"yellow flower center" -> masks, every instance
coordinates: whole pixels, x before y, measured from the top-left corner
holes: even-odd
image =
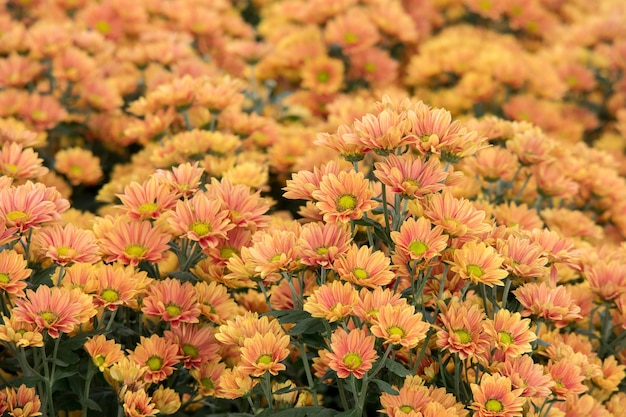
[[[83,168],[82,167],[77,165],[74,165],[70,167],[69,172],[70,174],[77,175],[81,174],[83,172]]]
[[[165,310],[168,312],[170,316],[173,316],[180,315],[182,311],[180,307],[178,305],[172,304],[168,304],[167,306],[166,304]]]
[[[387,331],[390,336],[398,336],[401,338],[404,336],[405,332],[400,327],[396,326],[391,326]]]
[[[201,236],[205,236],[207,234],[211,231],[211,226],[208,224],[204,222],[197,221],[192,224],[190,229],[196,234],[201,237]]]
[[[320,247],[316,249],[316,253],[319,255],[327,255],[328,253],[328,248],[324,247]]]
[[[416,256],[420,256],[425,253],[428,249],[427,245],[420,241],[414,240],[416,241],[413,241],[408,245],[408,249]]]
[[[479,1],[479,8],[483,10],[488,11],[492,9],[493,5],[491,0],[483,0]]]
[[[479,278],[484,275],[484,273],[483,269],[478,266],[474,265],[470,265],[467,267],[467,271],[468,275],[473,276],[477,278]]]
[[[464,329],[457,329],[453,331],[459,336],[459,338],[461,343],[464,344],[470,343],[472,340],[471,334],[466,330]]]
[[[183,344],[182,349],[183,352],[185,356],[187,356],[191,358],[193,358],[197,357],[199,353],[199,349],[194,346],[190,344]]]
[[[220,248],[220,257],[223,259],[228,259],[234,255],[236,253],[238,253],[238,251],[234,248],[227,246],[223,246],[225,247]]]
[[[101,298],[107,302],[110,303],[116,302],[119,298],[119,294],[116,290],[112,289],[106,289],[101,293]]]
[[[31,111],[31,118],[35,120],[41,120],[45,119],[46,115],[46,114],[43,110],[39,109],[38,109]]]
[[[368,278],[368,274],[367,271],[361,268],[356,268],[352,271],[354,275],[358,280],[363,280]]]
[[[357,40],[358,42],[358,36],[354,33],[349,32],[344,35],[344,42],[348,44],[355,43]]]
[[[413,409],[412,407],[407,405],[402,405],[404,406],[399,407],[399,411],[400,411],[406,414],[407,414],[414,410]]]
[[[511,334],[507,332],[503,331],[501,331],[497,334],[499,334],[499,339],[501,343],[506,344],[510,344],[513,342],[513,338]]]
[[[271,363],[272,363],[272,356],[267,354],[264,354],[257,359],[257,364],[260,364],[267,365]]]
[[[280,260],[281,258],[281,254],[277,254],[273,256],[270,260],[270,262],[276,262]]]
[[[70,252],[71,248],[66,246],[61,246],[57,248],[57,254],[61,257],[68,256],[68,255]]]
[[[496,399],[489,399],[485,404],[485,406],[486,410],[494,412],[498,412],[502,410],[503,406],[502,402]]]
[[[49,324],[53,323],[57,318],[57,315],[52,312],[48,311],[43,311],[45,312],[40,313],[40,316]]]
[[[28,214],[22,211],[12,211],[7,214],[5,217],[11,221],[18,222],[22,222],[28,220],[29,217]]]
[[[375,64],[371,62],[367,62],[364,66],[365,71],[369,73],[376,71],[377,68]]]
[[[211,390],[215,388],[214,382],[209,378],[204,377],[203,379],[202,377],[200,382],[205,390]]]
[[[98,20],[95,25],[95,29],[102,34],[106,35],[107,34],[111,31],[111,25],[107,22],[102,20]]]
[[[146,364],[151,371],[157,371],[161,369],[163,365],[163,360],[159,356],[153,355],[146,362]]]
[[[336,209],[339,211],[353,210],[356,208],[357,204],[357,200],[355,196],[350,194],[346,194],[339,197],[336,202]]]
[[[0,273],[0,283],[6,284],[6,283],[10,282],[10,277],[9,275],[4,273]]]
[[[145,203],[140,205],[137,209],[138,212],[142,214],[154,212],[157,208],[158,207],[156,203],[152,202],[153,203]]]
[[[93,358],[94,363],[99,367],[103,365],[105,361],[106,358],[102,355],[99,354]]]
[[[317,81],[321,83],[327,83],[330,79],[330,74],[327,72],[329,71],[321,71],[317,73]]]
[[[8,163],[10,164],[6,164],[5,167],[6,171],[11,174],[15,174],[16,173],[18,169],[17,165],[12,164]]]
[[[344,357],[343,362],[349,369],[358,369],[361,365],[363,361],[362,360],[361,356],[356,353],[349,353]]]
[[[140,257],[145,254],[147,250],[146,248],[140,245],[139,245],[133,244],[135,245],[130,245],[125,248],[124,251],[125,254],[132,257]]]

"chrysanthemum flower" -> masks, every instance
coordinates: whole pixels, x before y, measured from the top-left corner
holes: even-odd
[[[226,324],[220,326],[218,333],[215,334],[216,339],[226,345],[243,346],[246,339],[251,337],[258,333],[260,334],[275,333],[277,339],[284,335],[284,331],[277,320],[270,320],[268,316],[259,317],[258,313],[254,313],[247,311],[243,315],[239,315],[233,320],[228,320]]]
[[[103,173],[100,164],[100,159],[87,149],[77,147],[60,150],[55,155],[55,169],[57,172],[65,175],[72,185],[76,185],[80,184],[87,185],[93,185],[98,183],[103,177]]]
[[[41,227],[43,224],[60,219],[60,214],[69,208],[69,202],[61,197],[59,192],[40,183],[33,183],[29,181],[24,184],[16,187],[9,187],[0,189],[0,217],[4,220],[5,226],[9,228],[16,227],[21,232],[33,227]]]
[[[523,355],[515,358],[510,357],[497,365],[498,371],[504,376],[511,378],[513,388],[523,390],[521,396],[528,397],[547,398],[551,393],[551,387],[555,384],[550,375],[544,372],[544,367],[540,364],[535,364],[531,356],[527,355]]]
[[[41,404],[40,399],[36,392],[36,388],[29,388],[23,384],[16,390],[13,388],[7,388],[6,392],[7,396],[6,401],[8,414],[12,416],[21,416],[26,417],[33,416],[38,416],[42,414],[40,411]]]
[[[177,345],[155,334],[148,338],[141,336],[140,343],[135,347],[134,351],[129,351],[129,358],[144,368],[145,372],[144,376],[144,380],[149,383],[157,383],[165,379],[174,372],[174,366],[179,362],[178,347]]]
[[[168,218],[168,221],[173,229],[177,234],[193,241],[197,241],[202,248],[208,248],[215,247],[218,243],[220,238],[225,238],[227,232],[235,227],[228,218],[228,212],[221,210],[223,204],[218,199],[210,198],[206,193],[196,193],[190,200],[184,201],[178,201],[174,210]]]
[[[207,187],[206,195],[210,198],[214,197],[222,202],[222,210],[228,214],[228,218],[232,224],[239,228],[244,228],[248,230],[252,233],[267,228],[270,223],[270,217],[266,215],[270,207],[269,202],[261,196],[259,191],[253,192],[249,186],[242,184],[233,184],[229,179],[225,178],[219,181],[213,177],[210,186]]]
[[[582,319],[580,312],[580,307],[576,305],[570,296],[567,288],[563,286],[552,287],[544,282],[540,283],[532,282],[514,290],[514,294],[524,309],[520,312],[524,316],[536,316],[551,321],[559,328],[565,327],[568,323]]]
[[[424,215],[431,220],[433,224],[441,226],[448,235],[463,239],[483,233],[485,233],[491,229],[491,225],[484,222],[486,215],[484,211],[477,210],[469,200],[455,198],[450,193],[444,192],[429,195],[425,200],[424,207]]]
[[[246,260],[249,267],[253,269],[258,276],[266,282],[276,282],[282,278],[281,271],[293,271],[301,266],[298,257],[297,247],[298,237],[294,232],[287,230],[277,230],[275,231],[265,231],[255,234],[254,243],[248,250],[241,253],[247,253],[248,256]]]
[[[502,280],[508,276],[508,272],[501,268],[503,259],[495,250],[493,247],[489,246],[482,242],[478,243],[471,241],[464,244],[461,248],[454,251],[451,263],[451,271],[457,273],[461,278],[470,280],[474,283],[482,283],[490,287],[496,285],[501,286],[505,285]]]
[[[337,128],[337,132],[333,134],[325,133],[318,133],[314,145],[321,146],[337,151],[346,161],[353,162],[362,160],[364,156],[370,149],[358,141],[358,139],[356,135],[350,127],[342,124]],[[294,178],[297,174],[293,174]]]
[[[14,315],[9,318],[4,316],[2,318],[3,324],[0,325],[0,340],[10,343],[18,347],[25,348],[30,346],[35,347],[44,347],[43,334],[38,330],[34,324],[30,322],[17,320]]]
[[[334,282],[323,285],[305,300],[303,309],[308,312],[314,317],[324,318],[330,322],[340,320],[352,313],[354,308],[358,302],[358,293],[349,282],[334,281]]]
[[[377,319],[380,308],[388,305],[397,308],[403,308],[407,304],[405,298],[402,298],[400,292],[394,293],[391,289],[387,288],[377,287],[372,290],[367,288],[362,288],[359,293],[359,300],[357,304],[354,308],[354,314],[364,321],[372,324]]]
[[[130,390],[125,392],[123,400],[123,407],[125,415],[129,417],[152,417],[157,415],[160,411],[152,401],[152,399],[143,388],[137,391],[132,391]]]
[[[398,390],[398,395],[386,393],[382,393],[380,399],[383,409],[380,411],[391,417],[416,416],[423,416],[424,407],[431,401],[428,388],[422,385],[415,384],[405,381],[404,386]]]
[[[66,265],[77,262],[94,263],[100,260],[99,251],[93,232],[77,228],[73,225],[69,223],[64,226],[56,225],[43,228],[33,237],[33,243],[34,252],[40,257],[49,259],[60,265]]]
[[[626,293],[626,265],[619,261],[611,261],[609,262],[599,262],[584,269],[584,275],[589,283],[592,291],[604,300],[609,301],[618,297],[622,294]]]
[[[23,290],[27,287],[26,279],[30,278],[31,269],[27,268],[27,262],[22,255],[13,250],[6,249],[1,251],[0,252],[0,291],[7,293],[12,298],[17,297],[21,297],[25,294]]]
[[[429,219],[420,216],[416,221],[414,217],[410,217],[402,223],[399,231],[391,231],[391,238],[396,245],[395,250],[398,257],[394,258],[394,263],[407,263],[411,261],[428,261],[439,255],[447,246],[448,240],[448,236],[444,234],[441,226],[433,226]]]
[[[48,173],[48,168],[42,166],[43,159],[39,158],[37,153],[31,148],[24,149],[22,145],[17,143],[4,143],[0,151],[0,175],[5,175],[17,180],[34,179]]]
[[[85,350],[88,352],[95,366],[102,372],[124,357],[124,353],[121,346],[111,339],[107,339],[105,335],[100,334],[88,339],[84,345]]]
[[[608,392],[614,392],[619,390],[619,386],[621,382],[626,376],[626,366],[618,363],[616,358],[613,356],[607,356],[602,362],[602,375],[598,376],[592,378],[593,383]]]
[[[125,267],[121,264],[117,263],[110,265],[102,265],[93,272],[98,278],[96,290],[94,296],[94,305],[107,308],[112,311],[123,305],[129,306],[133,306],[132,302],[136,297],[139,292],[140,281],[133,267]]]
[[[549,374],[555,382],[555,384],[552,388],[553,393],[560,399],[564,399],[571,395],[578,395],[588,391],[589,388],[583,384],[585,377],[580,367],[569,360],[565,358],[556,362],[550,361],[547,366],[547,370]]]
[[[365,12],[359,8],[351,8],[349,13],[343,13],[339,14],[328,22],[325,28],[324,35],[324,40],[327,45],[338,45],[348,56],[352,53],[364,50],[375,45],[380,39],[380,35],[376,26]]]
[[[335,58],[331,58],[326,55],[320,55],[311,59],[307,60],[302,68],[302,87],[308,89],[317,94],[331,94],[337,92],[342,86],[344,79],[344,66],[342,61]]]
[[[507,377],[498,374],[490,375],[486,374],[482,378],[479,385],[474,383],[470,384],[474,400],[472,404],[469,408],[475,410],[475,415],[479,417],[522,417],[522,408],[526,400],[524,397],[521,397],[522,389],[512,389],[511,384],[511,380]]]
[[[374,347],[375,337],[367,334],[364,330],[358,329],[352,330],[348,333],[343,328],[339,328],[332,334],[330,347],[332,352],[327,355],[329,360],[328,366],[336,372],[339,378],[347,378],[351,375],[359,379],[363,378],[366,372],[370,370],[378,356]]]
[[[200,364],[200,366],[189,370],[190,376],[196,381],[200,393],[205,396],[217,396],[219,388],[218,384],[222,375],[226,369],[226,365],[221,362],[205,362]]]
[[[498,351],[503,353],[507,357],[518,357],[525,353],[532,351],[531,343],[536,340],[537,336],[534,332],[530,331],[530,319],[522,319],[520,313],[512,313],[506,309],[500,309],[494,316],[493,320],[487,320],[484,329],[485,333],[491,336],[493,343]]]
[[[136,266],[142,261],[157,262],[161,261],[169,248],[170,235],[164,232],[160,227],[153,225],[148,221],[132,221],[123,217],[108,218],[98,218],[93,229],[106,262],[120,261],[125,264]]]
[[[166,388],[162,385],[152,393],[152,401],[155,405],[155,407],[159,410],[159,414],[169,415],[177,412],[181,406],[181,400],[180,396],[178,392],[171,388]]]
[[[312,172],[310,171],[302,170],[298,172],[292,173],[291,179],[286,181],[286,187],[283,188],[284,192],[283,197],[289,199],[297,199],[314,201],[313,192],[319,189],[319,185],[325,175],[332,174],[338,176],[340,172],[345,171],[339,163],[335,161],[330,161],[326,164],[324,164],[320,167],[314,167]]]
[[[38,330],[46,330],[51,337],[56,338],[62,333],[70,333],[78,325],[86,322],[97,313],[93,306],[92,297],[77,289],[70,290],[56,287],[52,288],[43,285],[38,287],[36,291],[26,290],[26,299],[19,298],[15,299],[16,306],[12,313],[16,319],[35,324]]]
[[[192,284],[188,282],[181,283],[178,279],[167,279],[160,281],[154,281],[148,289],[148,294],[143,300],[142,312],[148,316],[157,317],[164,321],[169,322],[172,327],[176,327],[183,323],[198,323],[200,314],[201,313],[197,299],[197,295]]]
[[[242,371],[238,366],[232,369],[227,369],[223,371],[220,377],[218,387],[219,385],[218,391],[216,394],[217,398],[236,399],[242,397],[248,393],[259,383],[260,379],[254,378]]]
[[[340,222],[344,223],[350,220],[360,219],[364,213],[379,205],[371,198],[373,193],[370,187],[369,182],[362,173],[353,171],[348,172],[341,172],[337,175],[329,174],[323,177],[319,185],[319,190],[313,191],[312,195],[326,222]]]
[[[375,250],[367,245],[359,247],[353,244],[344,255],[337,258],[333,264],[333,268],[341,279],[362,287],[373,288],[389,284],[395,277],[395,273],[391,270],[389,258],[381,251]]]
[[[220,346],[214,336],[214,331],[212,327],[208,326],[202,326],[184,323],[177,327],[173,327],[169,330],[165,331],[164,336],[165,339],[175,344],[179,347],[179,354],[181,357],[181,361],[186,368],[197,368],[204,363],[212,361],[218,361],[221,359],[218,353]]]
[[[427,194],[435,193],[442,190],[445,186],[445,180],[449,174],[443,168],[437,158],[432,158],[425,162],[423,158],[414,158],[407,154],[397,156],[392,154],[386,157],[384,161],[375,163],[375,169],[374,174],[381,182],[389,187],[395,193],[400,194],[405,198],[411,199],[416,198],[420,198]]]
[[[346,253],[349,247],[351,236],[348,230],[340,224],[332,223],[313,222],[303,225],[298,241],[298,255],[302,263],[306,265],[328,267],[340,256]]]
[[[547,277],[549,273],[547,265],[547,258],[542,256],[544,251],[538,244],[534,243],[524,236],[519,236],[511,235],[506,240],[498,239],[496,242],[496,247],[499,253],[503,258],[503,267],[514,278],[518,278],[527,281],[534,278]]]
[[[537,213],[537,211],[524,204],[519,205],[512,201],[501,204],[493,208],[492,214],[495,220],[497,225],[503,225],[512,228],[523,230],[543,229],[543,222]]]
[[[356,136],[356,140],[363,146],[373,150],[378,153],[384,155],[388,155],[392,153],[397,149],[403,146],[415,143],[416,137],[409,134],[410,125],[405,112],[399,112],[389,107],[385,107],[377,114],[368,114],[364,116],[359,120],[355,120],[353,126],[353,130]]]
[[[255,377],[261,377],[267,372],[273,375],[278,375],[278,372],[286,369],[285,365],[281,363],[289,355],[290,351],[288,347],[290,343],[290,339],[288,335],[278,337],[273,333],[262,334],[258,333],[249,338],[245,339],[241,352],[241,361],[238,368],[245,374]]]
[[[487,351],[489,347],[489,341],[488,336],[484,331],[485,313],[478,306],[474,305],[470,307],[464,304],[450,304],[450,308],[444,313],[440,313],[440,317],[442,324],[441,330],[437,331],[437,346],[442,349],[446,349],[453,353],[457,353],[462,360],[472,357],[482,357]]]
[[[145,220],[156,219],[165,211],[175,207],[178,196],[156,178],[152,177],[142,183],[133,182],[124,187],[124,194],[116,194],[122,203],[120,207],[131,220]]]
[[[213,281],[209,283],[203,282],[197,283],[194,287],[197,296],[197,300],[202,316],[215,323],[220,325],[233,318],[237,315],[238,309],[237,305],[228,292],[228,288]]]
[[[194,194],[199,188],[202,176],[204,172],[203,168],[199,167],[199,163],[197,161],[193,163],[187,162],[171,168],[171,170],[166,170],[158,169],[153,176],[155,178],[162,184],[166,184],[170,190],[170,193],[187,198]]]
[[[383,339],[383,343],[387,344],[400,345],[409,349],[416,347],[422,340],[424,340],[429,329],[430,325],[422,319],[422,314],[415,312],[414,306],[409,305],[397,307],[386,305],[380,308],[371,328],[372,334],[378,338]]]

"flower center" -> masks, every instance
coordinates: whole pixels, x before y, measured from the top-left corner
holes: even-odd
[[[324,247],[320,247],[316,249],[316,253],[319,255],[327,255],[328,253],[328,248]]]
[[[352,271],[354,275],[358,280],[363,280],[368,278],[368,274],[367,271],[361,268],[356,268]]]
[[[146,250],[146,248],[140,245],[133,244],[128,246],[124,249],[124,253],[129,256],[134,257],[140,257],[145,254]]]
[[[401,338],[404,336],[404,330],[397,326],[393,326],[389,328],[388,329],[387,331],[390,336],[397,336]]]
[[[223,246],[225,247],[220,248],[220,257],[223,259],[228,259],[233,255],[238,252],[235,248],[227,246]]]
[[[119,298],[119,294],[116,290],[112,289],[106,289],[102,292],[101,297],[105,302],[111,303],[116,302]]]
[[[377,68],[375,64],[371,62],[367,62],[364,66],[365,71],[369,73],[375,72]]]
[[[69,255],[71,248],[66,246],[61,246],[57,248],[57,253],[60,257],[64,257]]]
[[[414,410],[413,409],[412,407],[407,405],[402,405],[404,406],[399,407],[399,411],[400,411],[406,414],[407,414]]]
[[[330,79],[330,74],[326,71],[321,71],[317,73],[317,81],[321,83],[327,83]]]
[[[4,273],[0,273],[0,283],[6,284],[6,283],[10,282],[10,277],[9,275]]]
[[[356,34],[349,32],[344,35],[344,42],[348,44],[354,43],[358,40],[358,36]]]
[[[267,354],[264,354],[257,359],[257,364],[261,364],[266,365],[270,364],[272,361],[272,356]]]
[[[203,236],[207,234],[211,231],[211,226],[206,223],[198,221],[195,221],[191,226],[191,230],[199,236]]]
[[[105,361],[106,357],[100,354],[93,358],[95,364],[99,367],[103,365]]]
[[[209,378],[204,377],[206,378],[201,378],[201,383],[204,389],[207,390],[211,390],[215,388],[213,381]]]
[[[6,218],[11,221],[16,222],[22,222],[28,220],[29,216],[25,212],[21,211],[13,211],[6,214]]]
[[[512,343],[513,342],[513,338],[511,334],[507,332],[503,331],[501,331],[497,334],[499,334],[499,338],[500,342],[507,345]]]
[[[111,25],[107,22],[102,20],[98,20],[95,25],[95,29],[99,32],[104,35],[108,34],[111,30]]]
[[[356,369],[360,367],[362,363],[362,361],[361,356],[356,353],[349,353],[344,357],[343,362],[349,369]]]
[[[45,311],[41,313],[40,312],[40,316],[49,324],[53,323],[57,318],[57,315],[49,311]]]
[[[357,200],[355,196],[350,194],[346,194],[339,197],[336,202],[336,209],[339,211],[353,210],[355,209],[357,204]]]
[[[281,254],[277,254],[273,256],[270,260],[270,262],[276,262],[280,260],[281,258]]]
[[[146,362],[146,364],[151,371],[158,371],[162,368],[163,364],[162,358],[158,357],[160,356],[152,355]]]
[[[183,344],[182,349],[183,353],[187,356],[191,358],[196,358],[199,354],[199,349],[194,346],[190,344]]]
[[[167,305],[166,305],[165,309],[169,314],[171,316],[175,316],[180,315],[182,311],[180,307],[177,305],[173,304],[169,304]]]
[[[5,168],[9,173],[14,174],[16,173],[18,169],[17,165],[11,164],[10,163],[5,165]]]
[[[478,266],[474,265],[470,265],[467,267],[467,271],[468,275],[473,276],[477,278],[479,278],[484,275],[484,271]]]
[[[457,334],[459,338],[461,343],[464,344],[470,343],[472,340],[471,334],[466,330],[464,329],[458,329],[453,331]]]
[[[145,203],[140,205],[137,209],[138,212],[142,214],[154,212],[157,208],[158,207],[156,203],[152,202],[153,203]]]
[[[82,167],[77,165],[74,165],[70,167],[69,172],[74,175],[78,175],[82,173],[83,171]]]
[[[490,399],[485,403],[485,407],[488,411],[497,412],[501,411],[503,407],[502,402],[496,399]]]
[[[408,245],[408,249],[416,256],[420,256],[425,253],[428,249],[427,245],[420,241],[414,240],[416,241],[413,241]]]

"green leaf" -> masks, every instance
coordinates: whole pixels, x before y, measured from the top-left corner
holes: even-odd
[[[193,274],[189,272],[183,271],[175,271],[173,272],[169,272],[168,275],[173,278],[175,278],[181,281],[182,282],[198,282],[199,280],[200,279]]]
[[[281,324],[288,323],[298,323],[303,320],[312,318],[309,312],[298,310],[285,310],[281,311],[273,311],[263,314],[269,316],[273,316],[277,318]]]
[[[391,372],[403,378],[410,375],[411,373],[410,371],[401,364],[392,360],[389,358],[387,358],[385,363],[385,367]]]
[[[89,409],[97,411],[102,411],[101,407],[93,400],[89,399],[81,399],[80,402],[83,407],[87,407]]]
[[[355,407],[355,409],[345,411],[335,415],[334,417],[357,417],[358,415],[358,411]]]
[[[322,319],[316,318],[308,318],[298,322],[290,331],[289,334],[293,336],[303,334],[317,334],[322,333],[325,329]]]
[[[375,383],[381,391],[390,394],[394,395],[398,395],[400,393],[388,383],[382,380],[376,379],[372,379],[371,381]]]
[[[319,406],[310,406],[306,407],[291,408],[281,411],[272,415],[272,417],[329,417],[338,416],[337,411],[335,410]]]

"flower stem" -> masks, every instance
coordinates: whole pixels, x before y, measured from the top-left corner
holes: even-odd
[[[310,368],[305,346],[303,342],[298,342],[298,346],[299,346],[303,363],[308,384],[309,384],[309,391],[312,397],[314,407],[319,405],[317,397],[317,389],[315,388],[313,379]]]

